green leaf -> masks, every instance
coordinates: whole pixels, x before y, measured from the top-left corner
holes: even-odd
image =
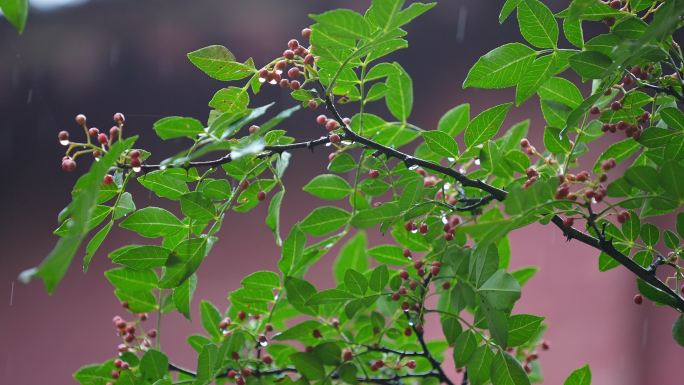
[[[412,79],[400,65],[395,63],[398,70],[397,72],[389,75],[386,82],[387,89],[385,98],[388,109],[393,116],[405,123],[410,114],[413,106],[413,86]]]
[[[469,330],[466,330],[457,337],[455,343],[454,342],[453,356],[456,367],[459,368],[464,366],[468,364],[473,354],[478,347],[478,343],[477,338],[475,334]]]
[[[675,129],[680,131],[684,131],[684,114],[679,109],[672,107],[668,107],[660,110],[660,117],[670,128]]]
[[[291,327],[280,333],[275,334],[272,339],[277,341],[298,340],[304,340],[310,337],[314,329],[319,329],[323,326],[319,321],[313,320],[306,320]]]
[[[488,301],[489,304],[494,308],[498,310],[508,310],[512,309],[513,305],[520,297],[520,286],[515,278],[504,270],[499,270],[486,280],[478,290],[479,294]]]
[[[190,309],[190,305],[197,285],[197,276],[193,274],[179,286],[174,289],[172,295],[172,299],[175,306],[178,311],[182,314],[189,320],[191,319]]]
[[[652,286],[646,282],[640,279],[637,279],[637,286],[640,293],[646,298],[656,303],[670,306],[675,307],[677,306],[675,299],[668,294],[661,290]]]
[[[400,247],[393,245],[380,245],[367,250],[368,255],[380,263],[402,266],[409,264],[412,261],[403,255],[403,251]]]
[[[537,58],[531,63],[521,78],[516,89],[516,105],[520,106],[523,102],[536,93],[540,86],[546,82],[554,73],[557,65],[557,57],[555,54],[551,54]]]
[[[641,227],[639,218],[634,212],[630,212],[630,216],[622,225],[622,232],[627,239],[631,241],[635,241],[639,235]]]
[[[173,235],[186,227],[178,218],[168,211],[164,209],[156,207],[146,207],[133,213],[120,223],[120,227],[133,231],[144,237],[152,238]]]
[[[214,379],[215,373],[215,369],[218,357],[218,348],[215,344],[211,344],[204,345],[198,357],[197,364],[197,374],[193,385],[207,385]]]
[[[542,322],[545,318],[527,314],[519,314],[509,317],[508,324],[508,340],[507,345],[513,347],[525,344],[538,334]]]
[[[549,8],[540,1],[536,0],[521,0],[518,4],[517,16],[521,34],[531,44],[540,48],[549,48],[556,47],[559,31],[557,23],[553,14]]]
[[[472,385],[484,385],[490,380],[490,369],[494,356],[494,354],[487,344],[481,346],[475,351],[467,365],[468,379]]]
[[[216,210],[212,202],[202,194],[199,192],[190,192],[183,195],[180,199],[180,203],[183,214],[192,219],[202,222],[207,222],[213,219],[216,215]]]
[[[285,286],[288,300],[296,309],[308,314],[315,314],[316,312],[315,308],[310,307],[306,304],[312,296],[317,293],[314,286],[305,280],[292,277],[288,277],[285,281]]]
[[[137,178],[137,181],[146,188],[152,191],[159,197],[174,200],[178,200],[181,196],[189,191],[187,184],[187,182],[175,175],[170,173],[166,170],[158,170],[142,175]]]
[[[29,0],[0,0],[0,9],[5,17],[15,28],[19,34],[23,33],[27,20],[29,8]]]
[[[478,247],[471,255],[469,262],[469,276],[472,283],[477,287],[479,287],[498,270],[499,262],[499,254],[496,245],[490,243],[490,245]]]
[[[329,233],[339,228],[349,222],[351,214],[345,210],[331,206],[325,206],[314,209],[299,225],[300,229],[308,234],[316,236],[321,236]]]
[[[235,61],[234,55],[225,47],[218,45],[213,45],[188,53],[187,58],[197,67],[214,79],[225,81],[238,80],[255,73],[256,69],[250,59],[244,64]]]
[[[205,196],[210,199],[215,201],[220,200],[228,199],[231,194],[231,188],[230,184],[227,180],[223,179],[203,179],[197,189],[199,191]],[[181,195],[185,193],[184,191]]]
[[[684,315],[680,315],[677,319],[673,325],[672,331],[672,335],[674,339],[680,346],[684,347]]]
[[[151,349],[145,352],[145,353],[140,361],[140,369],[145,380],[151,382],[161,379],[168,373],[169,363],[168,359],[165,354],[155,349]]]
[[[41,263],[38,267],[23,271],[18,278],[23,282],[29,282],[35,275],[43,280],[48,293],[52,293],[65,274],[83,239],[90,230],[89,224],[98,203],[97,199],[103,185],[102,180],[104,176],[115,163],[123,152],[131,147],[137,138],[133,137],[123,141],[117,141],[99,162],[93,162],[89,171],[78,179],[74,188],[72,202],[60,213],[60,217],[67,218],[70,222],[66,232],[60,239],[50,253]]]
[[[347,269],[354,269],[358,271],[365,271],[368,267],[368,261],[366,256],[367,250],[367,240],[365,232],[359,231],[343,245],[334,263],[333,270],[336,282],[339,283],[343,282]]]
[[[500,351],[495,354],[492,362],[491,371],[491,379],[493,385],[529,385],[530,381],[520,364],[514,357],[505,352]]]
[[[357,271],[352,269],[348,269],[345,274],[344,282],[348,290],[353,294],[361,296],[365,294],[368,288],[368,281],[363,274]]]
[[[684,200],[684,178],[681,177],[684,175],[684,166],[675,161],[668,161],[663,164],[659,174],[659,180],[660,184],[669,196],[680,201]]]
[[[410,6],[400,12],[395,23],[391,26],[396,27],[401,26],[409,22],[420,15],[429,10],[436,5],[436,2],[428,3],[423,3],[418,2],[410,4]]]
[[[293,226],[287,238],[283,244],[281,258],[278,263],[278,267],[284,276],[288,276],[293,272],[295,265],[296,267],[302,257],[306,241],[306,237],[305,235],[298,226]]]
[[[581,104],[583,100],[582,95],[577,87],[571,82],[563,78],[556,77],[552,77],[543,84],[540,87],[538,91],[539,97],[543,100],[549,100],[561,103],[571,108],[575,108]]]
[[[653,246],[659,241],[660,233],[658,227],[653,224],[649,223],[645,223],[641,225],[640,234],[641,238],[647,246]]]
[[[119,219],[134,211],[135,211],[136,207],[132,197],[132,194],[128,192],[125,192],[121,194],[118,202],[114,208],[113,219]]]
[[[222,319],[221,313],[212,303],[208,301],[202,300],[200,303],[200,317],[202,325],[205,330],[211,336],[216,340],[220,339],[222,335],[221,331],[218,326]]]
[[[313,305],[334,304],[343,303],[356,298],[352,293],[343,290],[337,289],[328,289],[316,293],[311,296],[306,302],[307,305]]]
[[[106,237],[109,233],[115,221],[111,220],[91,238],[86,247],[86,254],[83,261],[83,268],[84,272],[88,270],[89,265],[94,255],[97,251]]]
[[[316,380],[324,378],[326,374],[323,362],[316,354],[307,352],[297,352],[290,355],[290,359],[297,370],[300,373],[309,380]]]
[[[579,48],[584,48],[584,38],[582,26],[582,22],[580,19],[567,17],[563,19],[563,29],[564,35],[569,42],[573,45]]]
[[[144,270],[163,266],[168,258],[172,251],[164,247],[148,245],[143,246],[133,245],[125,246],[110,253],[109,257],[115,263],[124,265],[137,270]]]
[[[543,139],[545,147],[550,152],[556,154],[565,154],[570,152],[571,145],[569,140],[565,134],[561,134],[561,130],[551,127],[546,127],[544,131],[544,135]]]
[[[169,257],[166,263],[164,272],[159,284],[163,288],[173,288],[180,285],[195,272],[209,251],[210,247],[209,243],[211,238],[195,238],[186,240],[180,243]]]
[[[115,288],[124,291],[134,292],[137,291],[147,291],[157,287],[158,283],[157,275],[151,270],[135,270],[123,267],[125,268],[117,268],[106,271],[105,276]]]
[[[208,105],[213,108],[223,112],[241,112],[247,109],[249,102],[249,96],[247,89],[238,87],[229,87],[220,90],[215,93]]]
[[[499,18],[499,22],[501,25],[516,8],[520,2],[522,0],[506,0],[500,12]]]
[[[274,194],[270,202],[267,216],[265,220],[266,224],[273,233],[277,244],[279,247],[282,243],[280,232],[280,210],[282,202],[284,195],[284,191],[282,190]]]
[[[382,264],[374,269],[371,274],[370,280],[369,281],[369,285],[370,289],[376,292],[382,292],[387,284],[389,280],[389,271],[386,265]]]
[[[326,365],[339,365],[342,353],[340,348],[336,342],[324,342],[314,347],[313,353]]]
[[[477,115],[470,123],[465,132],[464,137],[465,145],[469,148],[485,142],[495,136],[503,123],[508,111],[512,105],[512,103],[506,103],[488,109]]]
[[[520,80],[536,55],[536,51],[520,43],[508,43],[489,52],[480,58],[469,71],[463,85],[464,88],[470,87],[489,88],[504,88],[516,85]]]
[[[442,131],[423,131],[422,135],[426,143],[430,150],[439,155],[453,158],[457,158],[459,153],[457,144],[453,137]]]
[[[336,175],[330,174],[323,174],[317,176],[304,186],[303,190],[317,197],[328,200],[338,200],[346,197],[351,193],[352,189],[349,183],[344,179]]]
[[[569,60],[571,68],[584,79],[601,79],[606,74],[607,68],[611,66],[612,60],[607,56],[595,51],[583,51],[571,56]]]
[[[193,138],[204,131],[204,127],[201,122],[193,118],[174,116],[163,118],[154,123],[153,128],[159,137],[164,140],[183,137]]]
[[[384,31],[391,29],[396,17],[403,6],[405,0],[374,0],[366,15],[369,22],[370,22]]]
[[[657,192],[659,186],[658,179],[658,173],[655,168],[643,165],[635,165],[626,170],[624,177],[631,185],[644,191]]]
[[[593,172],[598,173],[601,171],[601,163],[605,160],[612,158],[614,158],[618,163],[631,155],[641,147],[639,143],[634,140],[630,138],[628,138],[621,141],[611,144],[597,159],[595,163],[593,168]]]
[[[445,133],[451,137],[455,137],[468,127],[470,120],[470,104],[466,103],[455,107],[446,112],[440,119],[438,123],[438,130]]]
[[[338,371],[340,379],[349,384],[357,384],[357,374],[358,370],[355,364],[351,362],[346,362],[339,367]]]
[[[370,37],[372,31],[371,27],[364,17],[358,13],[348,9],[336,9],[317,15],[311,15],[310,17],[322,25],[329,34],[346,38],[362,39]]]
[[[363,229],[377,225],[377,224],[395,219],[400,213],[399,206],[393,202],[385,203],[377,207],[358,211],[352,220],[352,225],[357,228]]]
[[[568,376],[563,385],[591,385],[591,371],[588,365],[586,365],[581,368],[575,370]]]

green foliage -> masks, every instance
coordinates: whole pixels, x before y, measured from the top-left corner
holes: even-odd
[[[462,86],[497,89],[516,87],[512,101],[489,107],[471,117],[470,103],[448,109],[430,130],[411,124],[415,83],[400,63],[387,61],[385,56],[408,46],[404,25],[436,5],[400,0],[373,0],[365,13],[342,8],[311,16],[310,40],[262,65],[238,60],[226,47],[213,45],[187,54],[189,61],[213,79],[241,85],[222,85],[210,100],[208,120],[174,116],[158,120],[152,128],[162,140],[184,138],[189,148],[154,165],[147,151],[132,148],[135,138],[119,138],[105,145],[70,142],[67,155],[76,147],[103,155],[77,183],[55,233],[61,240],[39,268],[25,272],[23,278],[38,275],[52,293],[81,244],[91,233],[82,267],[87,268],[110,232],[127,231],[148,239],[149,244],[129,244],[108,253],[116,267],[104,273],[118,299],[133,313],[155,312],[160,316],[176,311],[189,319],[203,261],[233,218],[268,204],[264,221],[281,251],[276,271],[253,272],[227,295],[228,307],[201,300],[198,307],[204,334],[189,336],[188,343],[198,354],[196,370],[179,369],[149,336],[125,332],[120,357],[132,370],[122,370],[119,360],[83,367],[74,376],[81,384],[106,384],[114,371],[123,384],[223,383],[227,381],[254,383],[458,383],[444,374],[443,359],[450,354],[457,368],[466,369],[470,384],[523,385],[543,381],[536,352],[543,350],[544,317],[514,312],[524,286],[539,269],[533,266],[510,270],[515,254],[507,237],[510,231],[535,223],[556,225],[564,236],[594,248],[601,272],[623,265],[637,276],[637,289],[645,299],[684,312],[684,300],[671,284],[682,280],[684,213],[677,213],[675,226],[658,228],[658,217],[680,212],[684,196],[684,125],[681,50],[671,41],[684,13],[683,1],[632,2],[618,10],[598,0],[571,0],[565,9],[553,11],[539,0],[506,0],[498,19],[504,23],[514,12],[523,41],[507,43],[484,54],[471,68]],[[289,230],[281,226],[281,211],[288,206],[285,184],[294,152],[327,145],[333,152],[325,172],[312,176],[303,188],[317,207],[299,214]],[[271,105],[249,107],[254,96],[283,77],[288,67],[298,69],[299,88],[287,93],[297,106],[268,117]],[[301,105],[328,109],[324,130],[300,143],[277,125],[301,109]],[[545,122],[506,123],[515,104],[538,103]],[[330,253],[333,264],[332,278],[319,287],[310,282],[309,269]],[[139,208],[129,184],[132,179],[164,202]],[[565,385],[589,385],[592,375],[587,365],[570,374]],[[432,318],[439,320],[443,337],[427,342],[423,325]],[[585,40],[584,26],[603,21],[602,33]],[[684,324],[680,315],[673,327],[673,338],[682,345]],[[386,117],[366,112],[370,103],[384,104]],[[667,281],[652,271],[664,263],[671,267]],[[349,121],[339,114],[335,105],[348,103]],[[544,136],[539,144],[526,138],[531,124],[533,135]],[[592,82],[591,91],[567,79]],[[106,173],[114,182],[102,183]],[[627,138],[611,136],[620,130]]]

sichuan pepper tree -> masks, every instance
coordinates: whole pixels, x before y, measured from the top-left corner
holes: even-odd
[[[684,345],[684,299],[680,294],[683,227],[684,173],[683,54],[672,34],[683,25],[684,1],[624,1],[572,0],[567,8],[555,14],[539,0],[506,0],[499,18],[502,22],[515,12],[524,42],[508,43],[485,54],[470,68],[463,87],[498,88],[515,87],[515,100],[474,113],[466,103],[445,112],[436,128],[420,128],[410,122],[414,84],[400,63],[383,61],[384,56],[408,46],[403,26],[435,5],[399,0],[374,0],[365,15],[345,8],[311,16],[314,22],[269,63],[256,65],[252,59],[238,61],[225,46],[211,46],[187,54],[190,61],[212,78],[235,83],[215,92],[207,120],[174,116],[159,120],[152,128],[162,140],[185,138],[189,148],[159,163],[129,135],[124,114],[114,114],[114,127],[101,133],[81,114],[75,118],[83,133],[60,131],[58,140],[67,148],[61,167],[68,172],[91,166],[76,182],[70,203],[59,215],[58,244],[39,267],[23,272],[22,279],[41,278],[52,293],[81,247],[85,243],[84,270],[114,227],[151,239],[149,243],[128,245],[107,253],[117,266],[104,274],[129,314],[112,320],[122,340],[111,360],[79,369],[74,377],[83,384],[338,383],[526,384],[542,381],[537,356],[549,346],[543,339],[543,317],[513,312],[523,285],[537,272],[534,266],[510,272],[508,232],[538,222],[566,236],[569,248],[580,242],[596,249],[599,270],[628,269],[636,277],[635,302],[653,301],[674,314],[673,338]],[[176,311],[188,318],[200,266],[234,212],[246,213],[262,203],[269,206],[265,221],[282,253],[276,269],[249,274],[229,296],[230,306],[223,310],[206,301],[200,302],[201,323],[207,333],[187,338],[198,354],[196,369],[175,365],[173,352],[161,352],[158,329],[142,329],[148,313],[164,314]],[[306,157],[311,150],[329,151],[328,173],[315,176],[303,189],[324,202],[289,229],[280,228],[279,214],[286,190],[282,179],[292,156]],[[543,143],[530,143],[527,120],[502,129],[508,111],[537,95],[545,121]],[[333,269],[335,288],[320,290],[305,279],[307,270],[335,245],[341,246]],[[269,106],[250,107],[250,97],[265,87],[280,87],[296,101],[295,106],[274,115]],[[283,122],[294,113],[311,115],[312,136],[301,142],[287,135]],[[137,207],[128,187],[137,183],[179,208]],[[444,338],[427,342],[423,333],[425,319],[439,319]],[[590,384],[591,371],[586,366],[573,372],[565,384]],[[595,140],[605,136],[611,142],[594,161],[586,157]],[[385,233],[388,244],[367,248],[367,233]],[[459,379],[451,378],[443,364],[446,354],[453,355]],[[382,116],[365,112],[368,103],[385,103],[388,113]],[[591,82],[591,92],[582,92],[565,75]],[[584,37],[583,26],[597,23],[601,33]],[[651,223],[660,217],[677,225],[666,230]],[[436,294],[436,305],[425,301]]]

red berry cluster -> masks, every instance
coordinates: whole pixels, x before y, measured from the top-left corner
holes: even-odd
[[[307,64],[309,66],[314,64],[315,58],[306,47],[302,46],[299,41],[295,39],[290,39],[287,44],[287,48],[282,54],[282,59],[262,69],[259,73],[259,81],[273,85],[278,84],[283,88],[287,88],[294,91],[299,89],[303,86],[299,79],[301,75],[306,79]],[[305,27],[301,32],[303,38],[308,39],[311,34],[311,30]],[[310,108],[316,108],[318,104],[315,99],[311,99],[308,103]],[[293,66],[287,69],[288,64]],[[283,77],[284,72],[288,78]]]
[[[603,132],[609,132],[614,133],[618,131],[623,131],[627,137],[631,137],[636,140],[640,139],[641,134],[646,127],[647,123],[650,119],[650,112],[645,112],[637,118],[635,123],[629,123],[621,120],[616,123],[604,123],[601,128]],[[613,103],[619,103],[618,101]]]
[[[63,130],[58,133],[58,139],[60,144],[67,147],[65,155],[62,159],[61,166],[62,170],[70,172],[76,169],[77,165],[75,160],[79,155],[90,154],[97,159],[101,157],[107,146],[111,146],[114,141],[120,139],[125,118],[122,113],[115,113],[113,119],[116,125],[111,128],[109,132],[109,136],[103,133],[96,127],[88,127],[86,115],[78,114],[75,118],[76,123],[83,128],[86,139],[86,143],[75,142],[71,141],[69,132]],[[96,139],[100,147],[92,143],[91,138]],[[75,151],[72,156],[71,152],[77,149],[81,150]]]
[[[330,118],[323,114],[316,116],[316,123],[325,127],[326,130],[329,134],[329,139],[331,143],[335,144],[339,144],[341,141],[341,136],[334,132],[342,127],[337,120]],[[342,121],[347,127],[351,124],[351,119],[347,118],[343,118]],[[330,162],[335,156],[331,154],[329,158]]]

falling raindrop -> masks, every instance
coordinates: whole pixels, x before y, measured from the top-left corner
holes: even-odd
[[[168,167],[165,165],[160,165],[159,167],[162,171],[166,169]]]
[[[416,165],[412,165],[407,168],[410,170],[415,170],[419,167]]]
[[[441,219],[443,224],[447,224],[448,222],[448,220],[444,215]]]
[[[259,77],[258,81],[261,83],[264,83],[266,80],[263,78]]]
[[[452,157],[447,157],[447,160],[450,162],[454,162],[456,159]]]
[[[474,163],[479,166],[480,164],[480,159],[475,159]]]
[[[462,174],[466,173],[466,169],[462,167],[460,168],[459,169],[459,173],[463,173]]]
[[[280,69],[276,69],[275,72],[280,75],[281,74],[284,72]]]
[[[137,173],[141,171],[141,167],[133,167],[132,170]]]
[[[277,81],[275,79],[271,79],[269,82],[269,84],[273,85],[277,84]]]
[[[60,140],[60,142],[59,143],[64,146],[66,146],[70,143],[68,139],[64,139],[66,140]]]
[[[456,37],[457,43],[462,43],[465,39],[465,33],[467,18],[467,7],[460,7],[458,11],[457,30]]]
[[[263,341],[259,342],[259,345],[262,347],[266,347],[268,346],[268,342],[266,341]]]

